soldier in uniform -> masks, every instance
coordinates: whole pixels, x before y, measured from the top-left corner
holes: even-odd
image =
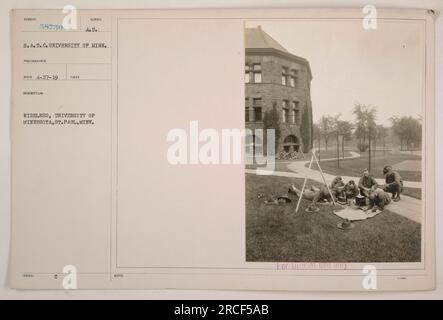
[[[332,200],[326,185],[323,185],[319,188],[312,186],[310,188],[306,188],[302,196],[306,199],[313,202],[312,203],[314,206],[318,201],[322,201],[326,200],[330,202],[332,201]],[[300,197],[301,193],[302,192],[293,185],[292,184],[288,191],[288,193],[293,193],[299,197]]]
[[[345,185],[343,181],[341,176],[336,176],[338,177],[335,177],[331,184],[331,185],[330,189],[333,195],[336,199],[343,196],[343,192],[345,187]]]
[[[355,183],[355,181],[354,180],[350,180],[345,186],[344,189],[344,193],[346,197],[346,199],[352,199],[356,197],[359,193],[359,189]]]
[[[403,183],[402,179],[400,175],[397,171],[392,170],[392,166],[385,166],[383,169],[383,173],[385,176],[385,180],[386,184],[383,189],[385,189],[383,190],[392,194],[393,201],[397,202],[398,201],[400,200],[400,195],[403,190]]]
[[[369,193],[371,189],[374,189],[378,187],[378,185],[375,179],[369,174],[369,170],[364,168],[363,173],[363,174],[359,181],[358,185],[360,192],[360,194],[366,197],[369,197]]]
[[[376,211],[376,207],[378,207],[382,212],[384,208],[384,207],[390,203],[391,202],[391,198],[388,193],[383,190],[379,188],[374,188],[369,191],[369,206],[367,210],[371,210],[374,212]]]

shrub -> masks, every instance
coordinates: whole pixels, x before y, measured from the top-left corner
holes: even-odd
[[[369,144],[367,143],[359,143],[358,142],[357,147],[360,152],[363,152],[367,151],[368,147],[369,149]]]
[[[303,144],[303,152],[305,153],[309,152],[309,151],[311,147],[311,139],[312,127],[312,123],[310,123],[309,118],[308,110],[304,110],[302,117],[300,130],[302,142]]]

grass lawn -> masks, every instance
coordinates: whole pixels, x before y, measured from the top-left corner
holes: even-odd
[[[362,154],[360,158],[340,160],[340,168],[337,168],[337,161],[320,161],[321,166],[323,171],[330,174],[337,175],[360,176],[363,169],[368,167],[368,152]],[[383,152],[377,152],[375,155],[371,157],[371,174],[376,178],[383,178],[382,170],[385,165],[392,165],[407,160],[421,160],[420,156],[404,154],[394,154],[387,151],[385,155]],[[399,171],[400,174],[405,181],[421,181],[421,171]],[[315,164],[312,169],[318,169]]]
[[[345,231],[337,228],[337,224],[343,220],[333,214],[331,205],[320,205],[321,209],[318,213],[308,213],[304,210],[310,202],[302,200],[299,212],[295,214],[296,200],[295,196],[292,203],[284,205],[266,205],[263,198],[259,199],[258,194],[263,192],[266,196],[285,194],[290,184],[294,182],[300,189],[304,179],[294,179],[285,177],[267,176],[259,176],[252,174],[246,174],[246,261],[278,262],[420,262],[421,242],[421,226],[417,223],[391,212],[387,209],[373,218],[355,223],[355,229]],[[312,184],[319,186],[316,182],[308,181],[308,187]]]
[[[337,150],[331,149],[330,149],[326,152],[325,150],[321,150],[320,153],[320,160],[323,159],[327,159],[336,158],[337,156]],[[351,155],[350,151],[353,151],[358,152],[355,150],[350,150],[346,149],[344,152],[344,157],[347,157]],[[341,149],[339,153],[340,157],[341,159],[343,155]],[[319,156],[319,154],[317,151],[316,155]],[[309,158],[309,155],[308,156]]]
[[[368,155],[366,151],[360,158],[340,160],[340,168],[337,168],[337,161],[320,161],[323,172],[336,175],[360,176],[363,169],[368,167]],[[420,156],[405,154],[393,154],[389,152],[377,151],[371,161],[372,173],[375,178],[384,178],[382,172],[384,165],[392,165],[407,160],[421,160]],[[421,171],[398,171],[404,181],[421,181]],[[408,188],[404,187],[403,194],[414,198],[421,199],[421,188]],[[318,170],[317,166],[314,162],[312,169]]]
[[[283,160],[276,160],[275,165],[275,171],[290,172],[292,171],[287,168],[287,167],[290,162],[297,161],[305,161],[310,160],[311,154],[310,153],[306,154],[305,154],[304,158],[301,158],[293,160],[281,159]],[[322,159],[333,158],[337,156],[337,154],[336,150],[331,150],[333,151],[328,150],[328,152],[322,151],[321,152],[321,157]],[[248,164],[247,166],[246,164],[246,169],[254,169],[260,167],[266,167],[266,165]],[[347,157],[351,155],[351,154],[349,150],[345,150],[344,154],[346,158]],[[340,157],[342,155],[341,151],[340,153]]]
[[[275,165],[275,171],[290,172],[292,171],[288,169],[288,164],[293,161],[298,161],[305,160],[307,159],[302,159],[300,160],[276,160]],[[265,168],[268,166],[266,165],[249,164],[244,167],[247,169]]]

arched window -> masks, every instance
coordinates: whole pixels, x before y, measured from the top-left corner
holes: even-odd
[[[294,135],[289,135],[287,136],[286,136],[283,142],[283,147],[284,151],[289,152],[295,151],[298,152],[300,146],[299,139]]]

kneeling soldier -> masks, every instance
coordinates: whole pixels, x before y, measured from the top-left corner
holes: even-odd
[[[390,203],[391,202],[391,198],[388,193],[383,190],[379,188],[374,188],[370,190],[369,195],[369,206],[367,210],[371,210],[372,208],[372,212],[375,212],[377,206],[382,212],[384,208],[384,207]]]
[[[346,197],[346,199],[353,199],[359,194],[359,190],[357,186],[354,181],[355,180],[351,180],[345,185],[344,189],[344,193]]]
[[[363,175],[360,179],[358,185],[360,192],[360,194],[366,197],[368,197],[371,189],[379,187],[375,179],[369,174],[369,170],[368,169],[364,169],[363,171]]]
[[[400,200],[400,195],[403,190],[403,183],[402,179],[400,175],[397,171],[393,171],[391,166],[385,166],[383,169],[383,173],[385,176],[385,180],[386,184],[384,187],[384,191],[388,192],[392,194],[393,201],[397,201],[396,202]]]
[[[342,179],[342,177],[338,176],[336,177],[335,177],[331,184],[331,185],[330,189],[333,195],[336,199],[343,196],[343,192],[345,187],[345,185]]]

